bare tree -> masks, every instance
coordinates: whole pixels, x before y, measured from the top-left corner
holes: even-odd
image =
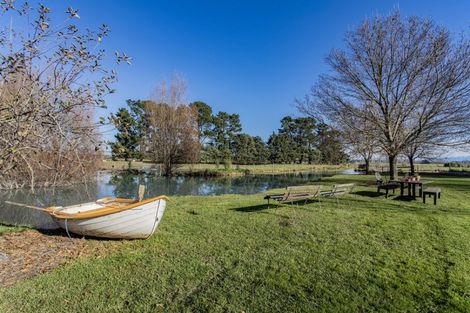
[[[153,101],[146,102],[145,107],[145,113],[147,120],[146,146],[147,152],[154,161],[163,164],[163,175],[170,176],[174,175],[176,168],[184,163],[194,163],[199,158],[200,145],[198,131],[198,127],[197,112],[192,108],[188,106],[185,98],[186,92],[186,82],[178,76],[174,76],[169,87],[164,80],[156,90]]]
[[[74,21],[79,18],[78,11],[70,7],[66,11],[66,19],[56,27],[52,27],[51,10],[43,4],[34,9],[26,3],[19,7],[12,1],[1,1],[0,6],[0,15],[5,24],[0,24],[0,130],[0,188],[14,188],[26,185],[71,183],[89,178],[96,168],[96,161],[102,157],[99,151],[99,139],[93,119],[94,108],[104,106],[104,96],[113,91],[109,86],[116,79],[116,73],[101,66],[105,53],[98,45],[108,35],[109,29],[104,25],[97,31],[80,32]],[[117,54],[118,61],[130,61],[126,55]]]
[[[360,156],[364,161],[366,174],[370,172],[370,166],[374,155],[380,151],[374,128],[366,119],[360,120],[354,115],[345,116],[345,119],[349,118],[346,123],[343,123],[340,130],[344,140],[345,144],[353,155]]]
[[[415,160],[419,158],[424,159],[422,158],[432,159],[436,158],[441,155],[444,151],[440,145],[434,143],[434,138],[425,138],[419,137],[414,141],[409,144],[404,150],[403,154],[408,160],[410,168],[410,174],[415,176],[416,172]]]
[[[469,142],[470,106],[470,45],[468,40],[463,37],[454,42],[447,31],[430,20],[426,20],[416,17],[402,18],[398,11],[392,14],[365,20],[356,30],[346,33],[344,50],[334,49],[327,57],[327,63],[332,70],[331,74],[322,75],[309,96],[298,106],[303,112],[313,115],[322,115],[333,123],[341,125],[348,122],[349,116],[368,121],[373,126],[379,146],[388,155],[391,179],[395,179],[397,174],[396,161],[399,154],[424,133],[429,134],[424,137],[433,137],[442,145],[457,145]],[[360,131],[359,125],[349,125],[355,130]]]

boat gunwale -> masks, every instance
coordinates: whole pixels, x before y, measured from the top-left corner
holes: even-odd
[[[167,196],[163,195],[156,197],[152,198],[141,201],[119,198],[115,198],[113,202],[128,203],[128,205],[124,206],[113,206],[113,204],[108,205],[101,208],[94,209],[87,211],[75,213],[66,213],[61,210],[57,210],[57,207],[51,207],[45,208],[51,216],[57,219],[78,219],[76,220],[84,219],[95,218],[112,214],[121,212],[135,208],[146,204],[160,200],[170,200]]]

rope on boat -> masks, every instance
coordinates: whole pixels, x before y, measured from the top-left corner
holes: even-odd
[[[155,231],[156,225],[158,221],[159,223],[159,219],[158,216],[160,208],[161,200],[158,200],[158,203],[156,215],[153,227],[153,231]],[[153,232],[149,234],[150,235],[145,238],[149,238],[153,233]]]
[[[65,229],[67,234],[70,239],[72,239],[68,229],[68,219],[65,219]]]

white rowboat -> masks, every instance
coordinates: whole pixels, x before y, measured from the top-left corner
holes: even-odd
[[[59,207],[39,208],[28,206],[27,207],[38,209],[47,212],[60,227],[71,233],[88,236],[108,238],[132,239],[143,238],[147,238],[154,233],[163,216],[168,198],[165,195],[141,201],[137,200],[117,198],[104,198],[93,202],[64,207]]]

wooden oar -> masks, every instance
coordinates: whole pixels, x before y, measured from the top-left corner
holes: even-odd
[[[145,185],[139,185],[138,194],[138,200],[140,203],[143,199],[145,190]]]
[[[13,205],[29,208],[41,211],[50,212],[50,210],[43,208],[30,205],[19,203],[8,201],[6,201],[4,202]]]

